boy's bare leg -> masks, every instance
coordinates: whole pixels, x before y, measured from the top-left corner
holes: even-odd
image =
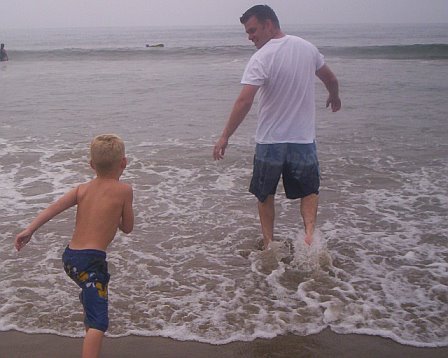
[[[272,242],[273,238],[274,222],[275,214],[274,199],[274,195],[269,195],[265,201],[263,202],[258,201],[258,206],[260,221],[262,229],[263,237],[263,250],[267,249],[270,243]]]
[[[305,244],[311,245],[313,240],[313,236],[315,228],[316,222],[318,203],[318,195],[312,194],[301,199],[300,208],[301,213],[303,220],[305,228]]]
[[[98,358],[101,350],[102,340],[104,336],[104,332],[93,328],[89,328],[86,333],[83,344],[82,354],[82,358]]]

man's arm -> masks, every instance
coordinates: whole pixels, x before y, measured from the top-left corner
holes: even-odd
[[[337,112],[341,107],[341,101],[339,97],[339,90],[338,81],[336,77],[326,64],[320,68],[316,73],[317,77],[322,81],[328,90],[329,96],[326,103],[326,107],[331,106],[332,112]]]
[[[127,234],[129,234],[133,229],[134,223],[133,200],[133,191],[131,186],[127,185],[126,186],[125,200],[124,202],[122,216],[121,221],[119,225],[119,229],[123,232]]]
[[[220,138],[216,143],[214,149],[213,156],[215,160],[219,160],[223,158],[228,141],[231,136],[236,130],[242,122],[251,108],[256,94],[260,86],[248,85],[244,85],[238,97],[235,102],[231,113],[228,121],[224,129]]]
[[[31,223],[28,227],[16,236],[15,241],[15,248],[19,251],[30,241],[32,236],[34,232],[47,222],[56,216],[60,213],[73,206],[77,204],[77,196],[78,186],[65,194],[55,202],[38,214],[38,215]]]

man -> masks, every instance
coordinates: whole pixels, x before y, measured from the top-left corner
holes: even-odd
[[[8,56],[6,50],[4,48],[5,45],[2,43],[0,46],[0,61],[8,61]]]
[[[213,155],[215,160],[223,159],[228,140],[242,122],[252,106],[256,94],[260,88],[256,145],[253,173],[249,191],[257,197],[259,213],[263,236],[263,246],[266,250],[273,239],[275,211],[274,206],[274,197],[279,180],[282,175],[286,196],[290,199],[301,199],[300,210],[305,226],[305,242],[311,246],[316,221],[320,180],[315,141],[315,75],[325,84],[329,94],[326,104],[335,112],[342,108],[338,92],[338,81],[315,46],[299,37],[283,34],[275,12],[268,5],[256,5],[245,12],[240,19],[250,39],[258,50],[248,62],[241,82],[243,86],[220,138],[215,145]]]

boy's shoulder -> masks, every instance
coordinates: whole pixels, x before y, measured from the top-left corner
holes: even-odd
[[[118,192],[127,193],[132,193],[133,190],[131,185],[118,180],[113,180],[96,178],[86,182],[78,185],[78,195],[82,195],[90,191],[95,192],[102,189],[109,191],[115,194]]]

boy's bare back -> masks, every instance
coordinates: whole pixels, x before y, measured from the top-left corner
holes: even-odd
[[[69,247],[73,249],[96,249],[105,251],[107,247],[113,239],[118,228],[127,233],[131,232],[133,227],[132,196],[132,187],[115,179],[96,178],[87,183],[79,185],[76,191],[77,210],[75,230],[71,241]]]

